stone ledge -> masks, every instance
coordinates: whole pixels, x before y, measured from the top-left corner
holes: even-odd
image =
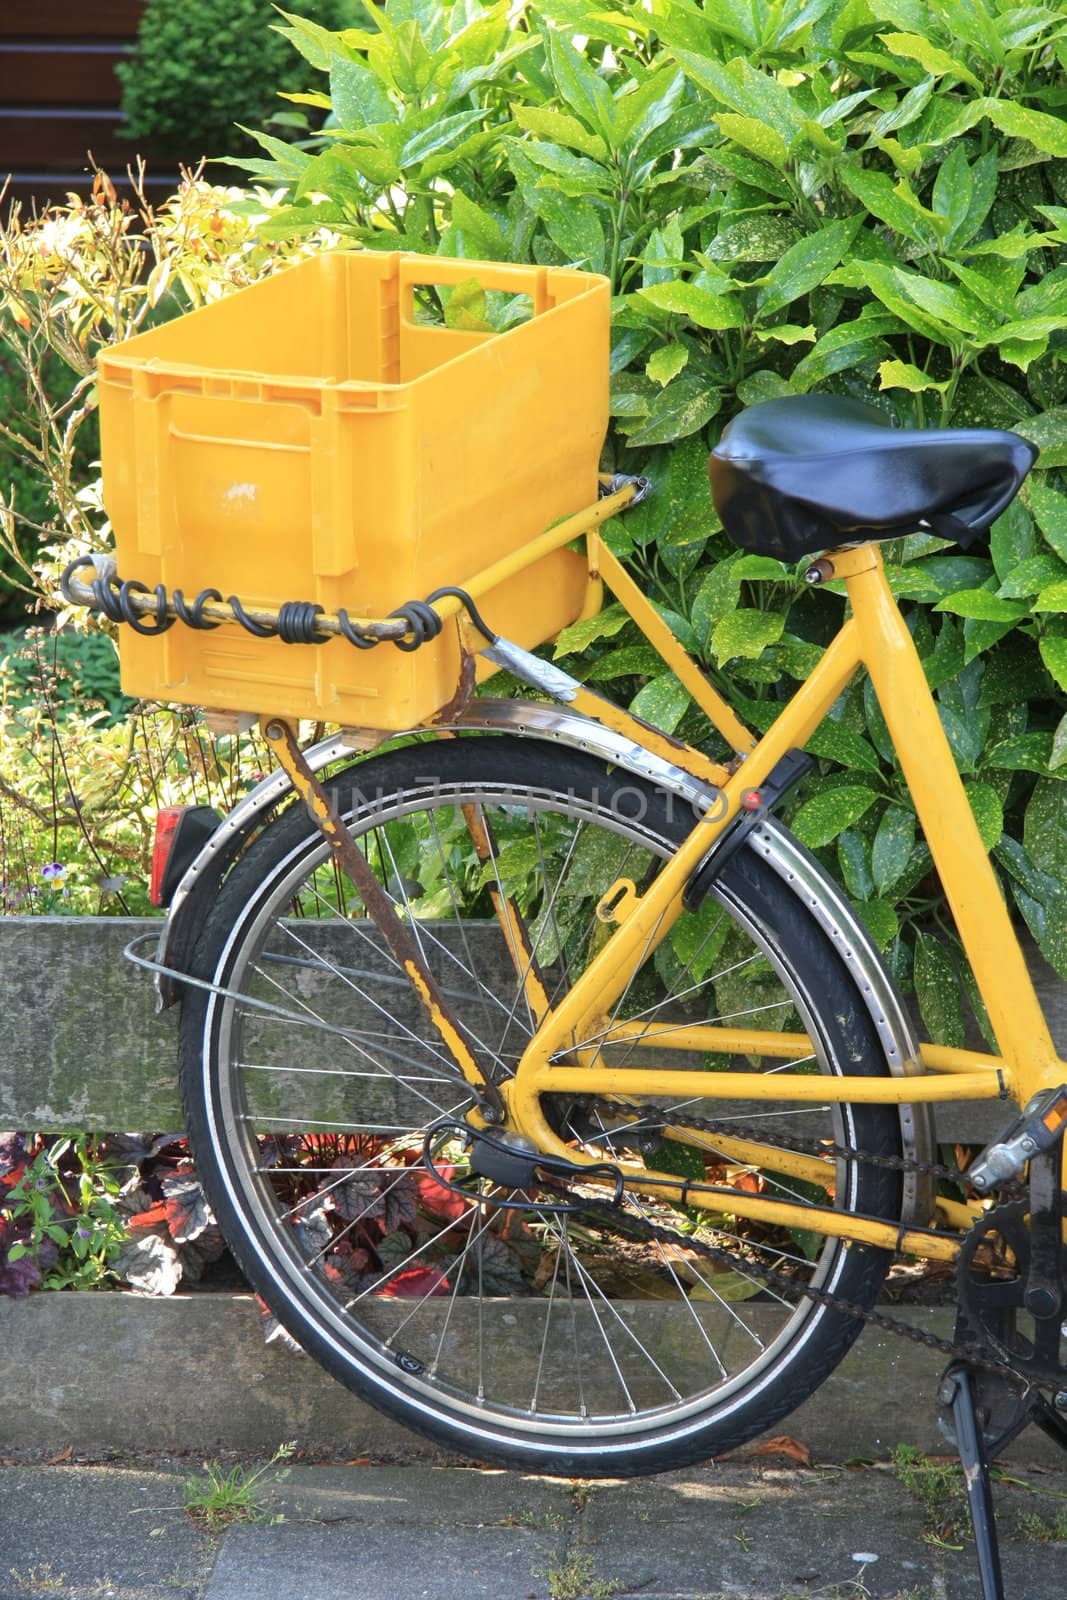
[[[226,1449],[268,1454],[290,1438],[314,1455],[433,1461],[446,1459],[435,1447],[359,1401],[309,1360],[264,1342],[252,1297],[217,1293],[153,1299],[120,1293],[40,1293],[19,1301],[0,1299],[0,1372],[5,1400],[5,1450],[35,1453],[72,1447],[78,1452],[190,1450],[199,1453]],[[811,1447],[817,1460],[888,1457],[899,1442],[940,1454],[947,1448],[936,1427],[934,1395],[944,1359],[939,1353],[868,1327],[839,1368],[813,1397],[773,1430],[793,1435]],[[1007,1452],[1012,1459],[1060,1463],[1055,1449],[1033,1430]],[[951,1311],[908,1308],[905,1320],[945,1338],[951,1333]]]

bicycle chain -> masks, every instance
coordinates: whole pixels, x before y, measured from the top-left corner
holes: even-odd
[[[744,1269],[766,1286],[796,1300],[804,1300],[844,1314],[952,1358],[965,1359],[970,1366],[1000,1375],[1019,1376],[1010,1364],[978,1350],[971,1344],[942,1338],[901,1319],[864,1307],[839,1295],[801,1283],[787,1275],[748,1258]],[[723,1124],[711,1119],[670,1115],[670,1126],[747,1140],[794,1152],[831,1157],[935,1177],[966,1186],[966,1172],[941,1163],[856,1149],[816,1140],[792,1139],[788,1147],[774,1145],[763,1129],[746,1129],[737,1123]],[[670,1244],[736,1271],[736,1260],[729,1251],[627,1213],[625,1225],[639,1237]],[[619,1222],[619,1207],[611,1202],[590,1201],[582,1208]],[[612,1100],[610,1114],[615,1117],[620,1111],[646,1118],[647,1108]],[[997,1186],[1005,1197],[1025,1194],[1024,1186],[1014,1183]]]

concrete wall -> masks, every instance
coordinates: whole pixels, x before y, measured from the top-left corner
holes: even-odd
[[[0,1127],[21,1129],[174,1130],[183,1126],[176,1079],[177,1011],[156,1015],[151,977],[122,958],[123,949],[131,940],[159,930],[160,922],[151,919],[0,917]],[[942,1139],[978,1140],[989,1136],[1003,1120],[1003,1107],[987,1104],[938,1107],[938,1133]],[[1033,951],[1030,965],[1061,1053],[1067,1051],[1067,988]],[[500,954],[489,940],[485,945],[486,974]],[[393,996],[390,1007],[404,1003]]]

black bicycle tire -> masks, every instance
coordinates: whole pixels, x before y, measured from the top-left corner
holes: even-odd
[[[292,1335],[337,1379],[380,1410],[453,1450],[515,1468],[585,1476],[623,1476],[675,1468],[730,1451],[780,1420],[817,1389],[849,1349],[863,1324],[843,1312],[814,1305],[770,1375],[720,1418],[713,1407],[701,1424],[675,1428],[668,1423],[622,1449],[618,1441],[560,1445],[559,1439],[517,1439],[495,1422],[474,1429],[443,1406],[435,1413],[413,1398],[400,1371],[388,1383],[352,1356],[339,1359],[336,1347],[266,1263],[263,1240],[252,1236],[249,1221],[234,1205],[223,1171],[235,1153],[219,1149],[207,1101],[221,1064],[212,1060],[212,995],[190,987],[184,995],[180,1053],[180,1079],[187,1128],[205,1190],[230,1246],[250,1283]],[[845,961],[802,898],[749,849],[733,857],[715,891],[721,899],[766,929],[799,989],[820,995],[818,1015],[829,1057],[849,1071],[876,1075],[888,1073],[875,1028]],[[424,777],[432,763],[444,780],[486,785],[501,778],[521,789],[523,776],[545,788],[546,765],[552,768],[551,785],[559,794],[643,789],[664,840],[674,843],[688,831],[685,811],[628,774],[613,774],[591,756],[509,736],[489,735],[396,749],[332,777],[340,792],[355,773],[364,791],[375,785],[385,794]],[[291,807],[269,825],[225,880],[198,943],[191,971],[204,980],[225,984],[241,953],[240,943],[225,957],[229,941],[300,841],[316,842],[314,829],[302,808]],[[833,1293],[864,1308],[874,1303],[889,1261],[885,1252],[857,1246],[834,1246]],[[900,1178],[895,1171],[855,1162],[854,1209],[895,1220],[899,1216]],[[899,1154],[899,1119],[892,1107],[849,1104],[859,1149]],[[479,775],[470,780],[463,770],[474,767]]]

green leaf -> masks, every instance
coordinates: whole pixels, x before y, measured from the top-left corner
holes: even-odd
[[[761,368],[739,382],[736,389],[738,399],[746,406],[757,404],[765,400],[778,398],[797,392],[790,380],[784,379],[780,374]]]
[[[1037,465],[1042,469],[1067,466],[1067,406],[1061,405],[1052,408],[1034,417],[1023,419],[1016,424],[1016,431],[1038,447],[1041,453]]]
[[[1042,637],[1039,641],[1039,650],[1045,666],[1060,688],[1067,691],[1067,638],[1057,637]]]
[[[737,383],[737,396],[743,405],[757,405],[763,400],[781,400],[782,395],[797,394],[788,378],[782,378],[782,373],[772,373],[765,368],[761,368]]]
[[[1061,158],[1067,157],[1067,123],[1064,119],[1024,107],[1014,100],[979,97],[972,101],[954,118],[942,128],[936,142],[942,144],[954,142],[985,118],[1010,137],[1027,140],[1045,154]]]
[[[1067,784],[1052,778],[1041,778],[1035,786],[1026,808],[1023,830],[1024,847],[1036,867],[1062,885],[1067,881]]]
[[[629,707],[633,714],[650,723],[666,733],[673,733],[691,702],[689,693],[673,673],[666,672],[655,678],[641,689]]]
[[[788,164],[789,154],[786,142],[777,131],[763,120],[727,112],[719,112],[714,118],[723,135],[778,170],[784,170]]]
[[[653,73],[633,90],[620,93],[615,100],[616,137],[620,147],[628,145],[637,153],[649,135],[667,126],[685,91],[684,76],[671,63]],[[681,141],[674,147],[681,148]]]
[[[603,138],[591,132],[576,118],[550,107],[515,105],[512,111],[514,119],[522,129],[535,133],[556,144],[568,147],[598,162],[605,162],[609,156],[608,147]]]
[[[657,550],[668,550],[704,541],[719,525],[712,503],[707,472],[707,449],[700,437],[691,436],[672,444],[664,454],[666,464],[656,463],[652,469],[652,488],[648,497],[641,505],[626,513],[626,526],[633,529],[640,543],[652,542]]]
[[[1052,738],[1051,734],[1042,732],[1029,732],[1012,736],[998,742],[983,755],[982,766],[1015,771],[1032,771],[1043,775],[1047,773]]]
[[[866,900],[873,894],[874,885],[870,869],[870,852],[868,843],[859,830],[846,829],[839,836],[837,842],[837,853],[843,879],[849,894],[853,899]]]
[[[894,907],[882,899],[869,899],[860,903],[856,908],[862,921],[881,950],[885,951],[899,933],[899,919]]]
[[[1016,498],[1002,515],[993,523],[990,538],[990,550],[997,576],[1003,580],[1009,578],[1021,564],[1034,554],[1037,542],[1033,522],[1021,500]]]
[[[453,193],[451,219],[457,238],[457,248],[462,256],[483,260],[503,260],[507,258],[507,246],[500,227],[495,218],[460,190],[456,189]]]
[[[560,96],[580,119],[610,140],[614,131],[614,103],[610,89],[563,33],[548,28],[543,35],[550,70]]]
[[[485,289],[477,278],[472,277],[458,284],[449,291],[444,306],[444,318],[446,327],[464,331],[491,332],[492,328],[486,319],[487,302]]]
[[[775,213],[756,213],[729,223],[706,245],[705,258],[714,262],[753,262],[778,261],[784,253],[798,242],[798,231],[789,219]]]
[[[747,580],[780,582],[790,580],[792,573],[785,563],[775,558],[754,554],[745,554],[734,564],[732,569],[734,577]]]
[[[723,64],[709,56],[680,49],[675,52],[679,63],[690,80],[708,92],[719,102],[746,117],[767,123],[789,144],[801,129],[802,117],[790,90],[770,73],[757,70],[742,56]]]
[[[991,851],[999,840],[1004,829],[1004,814],[1001,799],[992,785],[982,782],[972,782],[965,785],[965,791],[987,852]]]
[[[1048,585],[1038,594],[1032,605],[1033,611],[1038,612],[1050,611],[1059,613],[1067,612],[1067,581],[1059,580]]]
[[[871,863],[875,887],[880,895],[891,889],[910,863],[915,843],[915,818],[912,812],[890,803],[883,814],[872,844]]]
[[[983,86],[966,65],[933,44],[923,34],[899,32],[879,35],[880,40],[893,55],[918,62],[928,74],[936,78],[949,76],[959,79],[980,92]]]
[[[991,333],[993,329],[991,313],[981,301],[962,286],[937,281],[917,273],[896,269],[895,276],[902,290],[915,305],[944,324],[968,334]]]
[[[805,389],[823,381],[834,373],[854,367],[865,361],[875,361],[889,352],[881,336],[900,332],[900,325],[896,317],[876,306],[872,315],[865,315],[832,328],[819,339],[813,350],[804,357],[793,371],[794,384]]]
[[[290,181],[298,178],[309,164],[311,159],[307,153],[273,136],[237,125],[246,133],[256,141],[274,160],[276,167],[273,174],[276,182],[280,176]],[[238,159],[233,164],[252,167],[251,163]]]
[[[981,753],[982,743],[981,730],[974,721],[952,705],[939,700],[937,708],[939,717],[958,769],[962,772],[972,771]]]
[[[996,197],[999,175],[997,150],[993,148],[978,158],[970,169],[971,181],[971,196],[967,215],[950,236],[950,242],[958,246],[965,244],[974,238],[988,216]]]
[[[1010,622],[999,622],[968,618],[963,623],[965,646],[965,664],[969,664],[980,655],[987,651],[1013,630],[1015,624]]]
[[[658,309],[685,316],[697,326],[714,331],[743,326],[744,312],[740,299],[732,295],[718,295],[692,282],[678,279],[673,282],[650,285],[637,291],[640,296]]]
[[[555,660],[568,654],[581,652],[596,640],[617,635],[630,619],[622,604],[613,604],[592,616],[579,621],[562,630],[556,639],[554,653]]]
[[[1033,477],[1029,485],[1029,497],[1033,515],[1046,541],[1061,560],[1067,561],[1067,496],[1044,481],[1043,477]]]
[[[1043,553],[1026,559],[1009,569],[1009,575],[998,591],[1002,598],[1022,598],[1035,595],[1048,586],[1058,581],[1067,580],[1067,565],[1054,555]]]
[[[410,137],[401,148],[398,159],[402,168],[417,166],[436,153],[455,149],[470,130],[480,124],[488,113],[484,110],[472,110],[433,120],[430,124]]]
[[[900,360],[884,360],[878,368],[880,389],[902,388],[912,393],[917,393],[929,390],[944,392],[949,386],[949,381],[936,381],[916,366]]]
[[[934,215],[925,214],[913,195],[900,183],[895,185],[889,175],[853,164],[841,164],[840,179],[873,216],[905,237],[927,246],[936,236]]]
[[[1046,960],[1063,976],[1067,975],[1067,896],[1060,881],[1037,868],[1019,842],[1005,835],[997,848],[997,858],[1011,876],[1013,895]]]
[[[950,226],[947,238],[951,242],[964,226],[969,216],[973,193],[973,180],[963,143],[954,146],[939,168],[932,193],[931,205],[934,212],[946,218]]]
[[[280,13],[291,26],[284,28],[274,23],[275,31],[285,37],[316,70],[328,71],[332,57],[338,52],[338,35],[324,27],[304,17],[287,12],[283,7],[277,7]]]
[[[646,678],[657,675],[662,669],[662,661],[657,652],[649,645],[634,645],[614,648],[593,664],[591,668],[577,673],[586,683],[609,682],[624,677],[637,677]]]
[[[758,658],[766,647],[779,639],[784,629],[785,618],[781,612],[767,612],[741,607],[724,617],[713,629],[710,642],[712,652],[721,664],[737,657],[748,659]]]
[[[1067,764],[1067,713],[1058,724],[1053,736],[1053,742],[1048,764],[1050,772],[1056,772]]]
[[[876,775],[880,770],[879,758],[871,746],[861,735],[842,723],[828,717],[806,742],[804,747],[806,751],[821,758],[830,760],[854,771],[865,771]]]
[[[706,377],[686,371],[671,382],[653,400],[646,417],[628,437],[629,445],[639,447],[672,443],[698,431],[717,413],[721,404],[721,393],[710,385]]]
[[[591,206],[573,206],[552,190],[536,190],[537,198],[530,206],[541,218],[549,236],[570,264],[587,267],[594,272],[604,272],[607,264],[607,254],[603,229],[597,212]]]
[[[681,343],[673,343],[661,347],[654,352],[647,362],[645,370],[648,377],[661,385],[666,385],[683,370],[689,359],[689,349]]]
[[[965,1040],[961,992],[955,965],[945,944],[933,936],[920,932],[916,936],[914,968],[915,989],[921,1015],[932,1040],[936,1043],[962,1048]]]
[[[857,287],[864,286],[869,287],[886,308],[902,320],[907,326],[938,345],[955,343],[957,337],[950,328],[939,319],[928,315],[917,307],[904,292],[896,270],[878,262],[866,260],[849,264],[846,274],[851,282],[853,278]],[[843,275],[840,271],[830,281]]]
[[[551,175],[556,180],[553,186],[560,194],[581,200],[590,194],[610,194],[614,187],[614,179],[607,167],[548,141],[525,141],[518,144],[518,154]],[[546,179],[539,182],[547,187]]]
[[[816,330],[813,324],[804,325],[788,324],[777,324],[768,328],[754,330],[756,338],[762,341],[770,340],[788,346],[792,346],[802,342],[814,342],[816,338]]]
[[[832,222],[790,248],[767,275],[757,295],[759,314],[764,321],[818,285],[838,265],[859,228],[862,218],[858,217]]]
[[[360,60],[344,56],[333,55],[330,62],[330,94],[333,111],[341,127],[347,131],[364,129],[377,124],[396,121],[398,114],[384,86],[372,71]]]
[[[811,849],[828,844],[862,817],[879,796],[872,789],[855,785],[845,785],[822,791],[805,802],[792,818],[792,829],[801,841]]]
[[[978,620],[1010,623],[1021,619],[1029,614],[1029,608],[1017,602],[999,598],[986,589],[961,589],[937,602],[934,611],[946,611],[961,616]]]

